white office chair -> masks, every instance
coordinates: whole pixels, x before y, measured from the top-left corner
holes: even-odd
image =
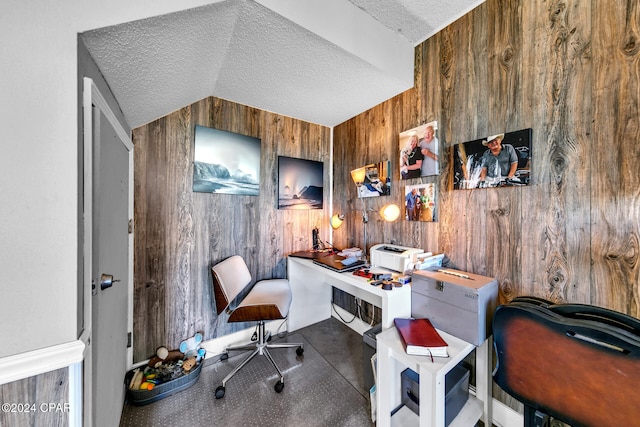
[[[284,389],[284,376],[269,353],[268,348],[288,348],[297,347],[296,353],[300,357],[304,351],[302,343],[268,343],[271,334],[265,334],[265,320],[283,319],[287,317],[292,298],[290,287],[287,279],[270,279],[258,281],[235,307],[229,307],[235,298],[251,284],[252,278],[247,266],[242,257],[236,255],[226,259],[212,267],[213,284],[217,313],[220,314],[226,309],[229,314],[228,322],[247,322],[258,321],[257,341],[252,344],[227,347],[220,360],[227,360],[229,351],[238,350],[254,350],[251,354],[222,380],[222,385],[216,389],[215,394],[216,400],[224,397],[226,383],[245,365],[255,356],[259,354],[266,356],[278,373],[279,379],[274,388],[279,393]]]

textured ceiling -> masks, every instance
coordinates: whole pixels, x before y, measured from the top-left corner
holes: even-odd
[[[206,6],[82,33],[82,38],[116,97],[130,126],[138,127],[209,96],[213,96],[325,126],[335,126],[413,86],[413,52],[415,46],[481,3],[477,0],[442,1],[433,0],[228,0],[215,2]]]
[[[422,42],[484,2],[486,0],[453,0],[449,1],[443,0],[348,0],[353,4],[389,28],[408,39],[414,46]]]

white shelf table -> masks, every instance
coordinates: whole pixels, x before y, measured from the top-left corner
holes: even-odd
[[[433,363],[429,356],[410,355],[406,353],[397,329],[393,327],[386,330],[377,335],[377,382],[376,389],[377,411],[377,426],[382,427],[398,425],[395,418],[402,417],[402,425],[414,425],[422,427],[445,427],[445,375],[475,349],[476,353],[476,396],[469,394],[469,399],[456,417],[451,423],[449,427],[465,427],[472,426],[482,418],[485,425],[491,426],[491,377],[489,373],[491,364],[490,345],[490,338],[477,348],[473,345],[442,331],[437,330],[448,344],[449,358],[433,358]],[[401,405],[401,372],[408,367],[419,374],[420,416],[415,415],[404,407],[392,417],[390,412]]]

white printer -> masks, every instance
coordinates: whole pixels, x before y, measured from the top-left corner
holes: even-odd
[[[405,247],[391,244],[378,244],[370,247],[370,262],[372,267],[379,267],[403,273],[413,265],[416,261],[415,256],[424,252],[422,249]]]

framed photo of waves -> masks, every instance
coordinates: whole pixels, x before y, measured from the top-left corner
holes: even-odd
[[[323,162],[282,156],[278,156],[278,209],[296,210],[323,209]]]
[[[532,160],[531,153],[532,128],[512,132],[490,135],[485,138],[453,145],[454,189],[467,189],[518,186],[527,186],[531,181]]]
[[[255,196],[259,195],[261,140],[257,138],[197,125],[195,129],[195,138],[193,184],[193,191],[198,192]]]

